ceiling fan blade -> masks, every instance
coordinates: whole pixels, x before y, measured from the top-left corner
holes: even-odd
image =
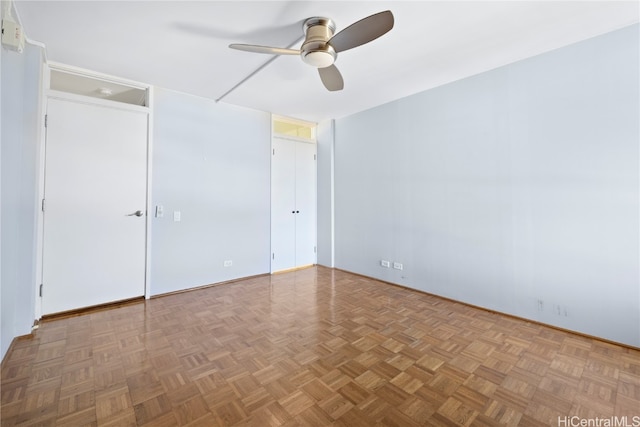
[[[299,55],[301,50],[282,48],[265,46],[244,44],[230,44],[229,47],[230,48],[243,51],[266,54],[281,55]]]
[[[394,18],[392,12],[387,10],[367,17],[354,23],[348,27],[334,35],[328,42],[338,53],[367,43],[383,35],[392,29],[394,24]]]
[[[325,68],[318,68],[318,71],[323,84],[330,91],[341,91],[344,87],[344,82],[341,74],[335,65],[330,66]]]

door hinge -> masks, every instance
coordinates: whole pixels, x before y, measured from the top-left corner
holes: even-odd
[[[272,253],[272,260],[276,259],[275,258],[275,253]]]
[[[43,293],[43,284],[40,284],[39,289],[39,296],[42,297]]]
[[[41,209],[43,213],[45,210],[45,200],[43,197],[41,204]]]
[[[314,154],[314,160],[316,160],[316,154]]]
[[[314,246],[314,253],[317,253],[317,248],[318,247]]]
[[[48,114],[46,114],[44,118],[44,123],[45,129],[48,125]]]

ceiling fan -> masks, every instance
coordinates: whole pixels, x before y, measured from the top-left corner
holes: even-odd
[[[304,41],[300,49],[292,49],[246,44],[230,44],[229,48],[250,52],[277,55],[300,55],[304,62],[317,68],[322,82],[329,91],[338,91],[344,89],[344,82],[341,74],[334,64],[338,53],[367,43],[383,35],[392,29],[394,24],[394,18],[391,11],[384,11],[364,18],[356,22],[334,35],[336,29],[335,24],[331,19],[322,17],[313,17],[305,20],[303,26],[305,37]]]

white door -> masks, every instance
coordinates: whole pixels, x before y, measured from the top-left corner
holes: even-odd
[[[296,227],[296,242],[295,246],[296,262],[296,266],[304,266],[316,263],[316,200],[317,196],[316,177],[316,148],[315,144],[305,143],[295,143],[296,151],[296,172],[295,176],[296,190],[295,202],[296,204],[296,213],[295,217]]]
[[[291,141],[278,138],[273,139],[272,163],[271,199],[272,203],[271,212],[271,241],[272,253],[271,268],[272,272],[295,268],[295,245],[296,241],[295,212],[295,149]]]
[[[47,108],[45,182],[42,313],[49,314],[122,300],[144,295],[145,278],[146,212],[147,112],[50,98]]]
[[[272,169],[272,208],[271,217],[272,225],[271,242],[272,250],[271,271],[275,272],[308,265],[316,263],[316,149],[315,144],[298,142],[280,138],[273,138]]]

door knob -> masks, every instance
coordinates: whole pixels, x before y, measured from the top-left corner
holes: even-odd
[[[143,212],[140,210],[138,210],[133,213],[126,215],[129,216],[134,216],[139,217],[143,216]]]

